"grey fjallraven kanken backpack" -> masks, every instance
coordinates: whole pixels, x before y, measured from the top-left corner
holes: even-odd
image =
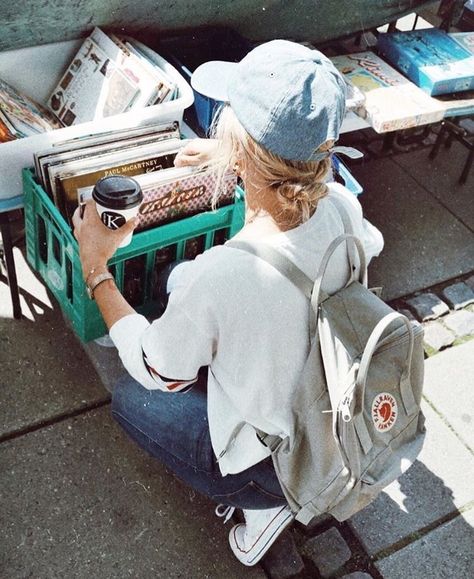
[[[259,433],[260,440],[271,449],[274,466],[284,494],[298,521],[307,524],[313,517],[328,512],[340,521],[347,519],[372,501],[380,491],[397,478],[413,463],[421,449],[424,438],[424,418],[420,408],[424,373],[423,330],[395,311],[367,288],[367,267],[362,243],[353,234],[352,225],[344,207],[337,199],[331,199],[341,215],[346,233],[335,239],[326,252],[315,282],[311,280],[289,260],[271,246],[232,241],[227,245],[245,250],[267,261],[296,285],[311,301],[310,351],[294,394],[292,411],[295,422],[295,440]],[[330,296],[321,291],[321,284],[326,268],[335,249],[345,241],[352,275],[346,286]],[[355,247],[359,255],[359,262],[356,268]],[[358,268],[360,279],[353,279]]]

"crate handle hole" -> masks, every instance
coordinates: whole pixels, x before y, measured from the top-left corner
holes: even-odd
[[[53,255],[57,262],[60,266],[62,265],[61,246],[60,242],[56,234],[52,231],[52,247]]]
[[[37,230],[38,240],[39,256],[42,262],[45,264],[47,263],[47,246],[46,225],[44,219],[38,213],[37,218],[38,229]]]

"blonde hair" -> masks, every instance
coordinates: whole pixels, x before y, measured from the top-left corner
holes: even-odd
[[[274,195],[272,206],[277,209],[272,212],[272,217],[282,230],[288,230],[308,220],[316,209],[318,203],[327,193],[325,178],[330,168],[330,157],[320,161],[290,161],[270,152],[256,142],[243,127],[229,106],[224,106],[219,114],[214,120],[210,135],[219,140],[219,151],[217,160],[219,177],[217,182],[221,183],[224,173],[236,163],[252,167],[259,184],[259,189],[267,191]],[[323,151],[328,149],[333,143],[327,142],[317,150]]]

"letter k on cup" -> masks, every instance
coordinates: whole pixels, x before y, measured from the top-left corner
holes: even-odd
[[[138,183],[132,178],[119,175],[114,175],[101,178],[95,185],[92,194],[99,215],[103,223],[109,228],[113,230],[117,229],[123,225],[129,220],[137,215],[143,198],[143,194]],[[132,238],[132,232],[122,242],[119,247],[124,247],[129,244]]]

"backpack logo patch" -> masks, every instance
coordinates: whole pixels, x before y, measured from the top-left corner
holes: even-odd
[[[388,432],[394,425],[398,416],[398,408],[396,400],[393,395],[384,392],[377,395],[373,400],[371,412],[372,420],[376,429],[381,432]]]

